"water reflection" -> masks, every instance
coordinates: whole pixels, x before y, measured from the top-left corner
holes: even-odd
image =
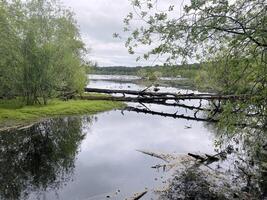
[[[49,120],[38,124],[27,130],[0,134],[0,199],[36,199],[93,200],[104,199],[108,196],[112,199],[126,199],[136,192],[142,192],[146,188],[150,191],[142,199],[258,199],[262,199],[266,196],[267,166],[267,134],[266,130],[239,129],[231,130],[205,124],[201,122],[188,121],[184,119],[175,119],[128,112],[112,111],[96,115],[98,120],[94,120],[90,117],[71,117]],[[199,153],[215,154],[225,149],[230,145],[234,151],[222,159],[207,165],[187,165],[172,171],[164,172],[160,169],[151,169],[152,166],[164,164],[135,150],[147,150],[155,152],[166,152],[185,156],[189,153]],[[123,83],[100,81],[91,81],[90,87],[125,89],[143,89],[143,86],[130,83]],[[182,108],[177,108],[158,105],[145,105],[150,109],[154,111],[183,114],[188,115],[194,115],[193,111]],[[172,91],[185,93],[188,91],[167,87],[160,87],[161,91]],[[167,187],[154,195],[154,190],[166,185]],[[187,101],[187,105],[194,105],[195,101]],[[165,185],[168,178],[170,178],[169,184]],[[132,102],[128,105],[137,105]],[[233,121],[233,117],[228,119]]]
[[[249,199],[257,200],[260,199],[267,199],[267,136],[266,127],[256,128],[244,128],[236,127],[230,131],[226,126],[224,129],[218,129],[218,127],[209,125],[209,128],[214,131],[215,139],[215,148],[218,153],[227,147],[232,149],[230,154],[226,155],[224,159],[220,159],[214,163],[206,165],[202,164],[196,165],[179,167],[169,180],[169,184],[167,188],[159,193],[161,199],[165,200],[180,199]]]
[[[28,199],[30,194],[37,193],[51,189],[56,190],[62,187],[66,183],[71,180],[75,164],[75,160],[79,146],[84,136],[81,130],[82,123],[80,118],[69,117],[67,118],[51,119],[35,125],[26,130],[10,132],[2,132],[0,136],[0,195],[1,199]]]
[[[75,118],[71,117],[46,121],[24,131],[4,133],[0,135],[1,143],[0,167],[1,186],[0,191],[2,199],[38,199],[91,200],[104,199],[109,196],[113,199],[124,199],[135,193],[143,190],[147,187],[152,190],[160,185],[164,181],[161,177],[166,173],[153,171],[150,167],[156,164],[154,160],[144,156],[135,150],[143,149],[182,153],[194,151],[212,152],[212,135],[208,133],[201,123],[192,123],[185,120],[179,120],[126,112],[123,116],[119,110],[97,114],[97,121],[90,118]],[[150,198],[154,195],[149,193],[145,198]],[[187,129],[186,125],[192,127]]]

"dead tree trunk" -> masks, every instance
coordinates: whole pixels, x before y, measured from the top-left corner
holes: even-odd
[[[246,100],[252,96],[246,95],[227,95],[207,94],[199,94],[189,93],[191,94],[171,93],[151,92],[142,91],[126,90],[111,90],[107,89],[89,88],[85,88],[85,92],[99,93],[108,94],[122,94],[123,96],[128,95],[135,95],[139,96],[135,98],[145,98],[148,100],[166,100],[164,101],[171,100],[195,100],[193,99],[200,100]]]
[[[139,97],[123,97],[105,96],[84,96],[80,98],[84,100],[97,100],[116,101],[131,102],[142,103],[146,103],[157,104],[167,106],[181,107],[186,109],[193,110],[207,111],[211,111],[210,109],[199,107],[201,106],[191,106],[179,103],[170,103],[165,101],[167,100],[154,100],[153,98]]]
[[[204,118],[193,116],[195,117],[187,116],[186,116],[182,114],[180,115],[176,113],[170,114],[172,113],[168,113],[153,111],[145,109],[141,109],[133,107],[127,107],[123,110],[130,111],[140,113],[155,115],[166,117],[177,118],[189,120],[199,121],[206,122],[218,122],[218,120],[216,119],[208,118]]]

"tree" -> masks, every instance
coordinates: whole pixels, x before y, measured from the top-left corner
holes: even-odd
[[[128,14],[124,21],[125,25],[124,30],[129,35],[125,45],[127,46],[130,53],[135,53],[137,48],[144,45],[150,47],[149,51],[143,55],[143,59],[148,59],[152,56],[156,55],[162,58],[166,58],[165,63],[170,65],[180,62],[193,62],[197,61],[201,63],[203,72],[198,75],[197,81],[204,81],[219,93],[224,94],[244,94],[250,96],[251,98],[241,102],[211,102],[211,107],[219,108],[223,112],[215,113],[207,113],[208,116],[218,119],[220,128],[225,128],[230,132],[236,124],[247,123],[254,127],[261,127],[266,130],[267,118],[267,103],[266,99],[267,91],[267,12],[267,2],[264,0],[195,0],[187,1],[186,5],[173,4],[168,4],[158,0],[131,0],[135,12]],[[135,23],[138,17],[141,21],[141,25]],[[120,36],[116,34],[113,36]]]
[[[10,23],[9,18],[10,17],[4,6],[4,5],[1,1],[0,4],[0,58],[0,97],[6,97],[10,98],[16,94],[16,83],[15,79],[18,75],[18,62],[19,64],[21,59],[20,50],[20,40],[16,34],[15,29],[15,27]]]
[[[0,69],[6,73],[1,73],[0,81],[6,84],[2,84],[1,93],[5,94],[9,91],[19,96],[23,96],[27,104],[43,103],[46,104],[48,99],[62,93],[68,92],[71,93],[77,93],[82,92],[86,82],[86,76],[82,58],[85,51],[84,43],[81,40],[78,28],[73,16],[73,13],[67,9],[63,8],[61,4],[56,0],[29,0],[25,1],[4,1],[0,3],[2,11],[0,29],[5,31],[1,32],[5,37],[1,37],[1,52],[8,52],[5,56],[0,58]],[[15,60],[16,56],[20,59]],[[12,61],[11,64],[8,60]],[[13,72],[19,72],[16,74]]]
[[[152,55],[158,55],[166,58],[166,63],[173,63],[198,60],[199,62],[211,64],[213,68],[218,69],[215,73],[211,74],[219,82],[221,92],[229,93],[240,92],[249,92],[256,93],[266,89],[267,77],[266,55],[267,41],[267,4],[265,0],[236,0],[232,1],[226,0],[192,0],[187,4],[183,6],[182,11],[178,8],[182,5],[170,4],[161,12],[160,7],[162,1],[144,0],[131,0],[135,13],[129,13],[124,20],[125,26],[123,30],[130,33],[126,43],[130,53],[134,53],[136,48],[141,45],[147,45],[152,47],[143,57],[147,59]],[[136,20],[136,16],[141,19],[142,25],[133,30],[132,25],[136,26],[136,23],[130,23]],[[242,83],[249,83],[244,85]]]

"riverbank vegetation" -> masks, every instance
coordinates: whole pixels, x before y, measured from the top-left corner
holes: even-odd
[[[207,91],[213,90],[209,85],[204,83],[200,82],[199,74],[203,74],[205,70],[202,65],[198,64],[187,64],[185,65],[176,65],[170,66],[172,65],[160,66],[159,65],[153,66],[147,66],[139,67],[141,66],[133,67],[120,66],[106,67],[99,67],[95,66],[90,68],[90,73],[94,74],[103,75],[125,75],[138,76],[143,80],[137,82],[143,85],[151,85],[151,83],[156,82],[162,85],[167,85],[175,87],[195,89],[203,90]],[[183,78],[178,80],[174,81],[163,80],[159,78],[166,78],[164,77],[173,78]]]
[[[192,1],[183,6],[182,12],[178,12],[179,6],[175,4],[161,5],[158,1],[136,0],[132,0],[132,4],[137,12],[129,13],[124,20],[125,25],[124,30],[129,36],[125,43],[130,54],[135,54],[135,50],[141,46],[145,46],[150,49],[142,56],[138,56],[137,60],[144,59],[148,59],[154,56],[165,58],[166,65],[175,65],[175,63],[188,63],[194,60],[201,64],[202,68],[194,75],[196,82],[200,85],[211,87],[221,94],[248,95],[254,97],[244,102],[233,102],[219,103],[220,108],[225,111],[217,116],[225,127],[230,127],[224,125],[245,121],[262,126],[266,126],[266,110],[267,78],[266,29],[266,12],[267,6],[264,0],[257,1],[245,0],[235,1],[231,2],[227,1]],[[257,121],[245,118],[248,113],[260,114],[262,116],[261,120]],[[132,23],[139,16],[141,22],[137,28]],[[244,113],[244,115],[232,116],[232,112]],[[119,33],[113,35],[120,38]],[[157,8],[162,6],[165,7],[161,10]],[[159,41],[154,44],[153,41]]]
[[[74,100],[64,101],[56,99],[52,99],[47,105],[28,105],[20,99],[15,99],[11,100],[0,100],[0,128],[14,126],[24,124],[32,123],[41,120],[45,118],[57,117],[62,116],[77,115],[96,114],[96,113],[114,109],[119,109],[124,107],[124,104],[119,102],[105,101],[98,101],[78,100]]]
[[[227,0],[216,1],[212,0],[193,0],[184,2],[181,9],[181,4],[173,2],[168,3],[154,0],[131,0],[135,12],[128,14],[124,20],[125,25],[124,30],[128,36],[125,43],[128,48],[129,53],[134,54],[139,51],[140,46],[145,49],[149,49],[144,55],[136,57],[138,60],[158,57],[165,60],[166,64],[173,65],[180,62],[184,63],[198,61],[203,67],[196,75],[196,83],[213,88],[217,93],[225,95],[244,95],[249,98],[241,100],[221,100],[209,101],[207,108],[214,110],[205,112],[208,117],[219,121],[211,127],[216,134],[214,143],[217,151],[230,147],[236,155],[227,161],[231,163],[226,173],[221,171],[218,163],[218,174],[224,174],[223,179],[230,180],[227,185],[222,181],[206,181],[213,176],[209,173],[198,173],[199,165],[192,168],[188,167],[184,170],[177,169],[178,174],[175,175],[170,187],[162,197],[162,199],[171,199],[175,198],[188,199],[192,198],[207,199],[213,198],[226,199],[266,199],[267,143],[266,133],[267,127],[267,18],[267,4],[265,0],[235,0],[231,1]],[[221,185],[232,186],[228,195],[226,190],[222,189]],[[189,189],[188,185],[199,185],[200,188]],[[221,184],[214,187],[216,190],[214,194],[212,186],[216,182]],[[136,27],[136,18],[140,19],[139,27]],[[209,185],[209,192],[204,186]],[[119,34],[113,35],[120,38]],[[198,191],[198,194],[192,192]]]
[[[0,127],[16,124],[32,122],[43,118],[66,115],[85,114],[92,114],[103,111],[121,107],[122,103],[117,103],[102,101],[97,101],[67,100],[78,95],[84,95],[84,88],[87,83],[86,69],[87,64],[83,59],[83,55],[87,52],[85,45],[81,39],[78,26],[74,18],[74,14],[70,10],[65,8],[59,1],[49,0],[40,0],[14,1],[0,1]]]
[[[0,6],[0,98],[9,99],[17,97],[23,97],[23,101],[28,105],[39,104],[47,104],[48,100],[66,92],[72,92],[81,93],[87,81],[84,69],[82,56],[86,51],[85,46],[80,37],[79,30],[74,18],[74,14],[69,10],[64,8],[58,1],[48,0],[38,1],[34,0],[26,1],[1,1]]]
[[[91,73],[95,74],[110,75],[125,75],[142,76],[142,71],[144,73],[143,74],[148,73],[160,73],[162,77],[178,77],[191,78],[195,77],[197,73],[201,68],[200,64],[189,64],[187,65],[179,65],[167,66],[169,65],[163,66],[158,65],[152,66],[146,66],[140,67],[142,66],[132,67],[123,66],[103,67],[96,67],[98,66],[91,67]]]

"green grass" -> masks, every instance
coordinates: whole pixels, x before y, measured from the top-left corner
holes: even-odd
[[[95,114],[101,112],[124,107],[123,103],[107,101],[97,101],[79,100],[75,100],[63,101],[55,99],[50,101],[48,105],[41,105],[27,106],[23,104],[23,102],[18,99],[12,100],[0,100],[0,127],[13,126],[17,125],[30,123],[41,120],[41,119],[62,116],[76,115]]]

